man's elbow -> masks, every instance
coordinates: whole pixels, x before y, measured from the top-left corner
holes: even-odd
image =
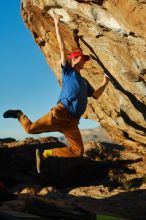
[[[93,98],[97,100],[98,98],[97,94],[95,93],[93,93],[92,98]]]

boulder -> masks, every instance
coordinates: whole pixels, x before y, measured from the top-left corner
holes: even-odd
[[[101,126],[105,128],[114,141],[125,146],[144,146],[146,143],[146,90],[146,61],[145,63],[146,52],[145,48],[146,44],[146,33],[145,29],[146,11],[146,6],[145,1],[138,1],[134,0],[128,1],[116,0],[46,0],[21,0],[21,11],[23,19],[32,34],[32,36],[44,55],[49,66],[53,71],[56,77],[61,86],[61,79],[60,56],[53,20],[51,16],[52,10],[57,13],[63,15],[62,21],[60,23],[60,27],[67,50],[68,54],[75,49],[79,48],[86,54],[90,55],[91,59],[86,64],[82,74],[89,82],[93,85],[94,89],[98,89],[102,83],[104,72],[109,76],[110,82],[101,97],[97,100],[89,98],[87,110],[83,117],[100,122]]]

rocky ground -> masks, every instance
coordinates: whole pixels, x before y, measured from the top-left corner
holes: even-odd
[[[42,163],[41,173],[39,175],[36,170],[35,153],[35,149],[39,147],[46,149],[47,148],[61,147],[65,145],[58,141],[57,138],[50,137],[37,139],[29,138],[22,141],[15,141],[12,139],[1,139],[0,148],[0,186],[1,190],[0,195],[0,216],[7,216],[7,219],[15,219],[28,215],[24,217],[38,219],[41,215],[41,219],[95,219],[95,214],[108,214],[129,219],[145,219],[146,213],[145,207],[146,205],[146,163],[145,148],[126,148],[117,144],[93,141],[85,145],[85,153],[83,158],[56,158],[50,157]]]

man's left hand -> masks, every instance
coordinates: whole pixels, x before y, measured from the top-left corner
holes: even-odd
[[[103,82],[104,84],[108,84],[110,80],[110,78],[105,74],[104,73],[104,78]]]

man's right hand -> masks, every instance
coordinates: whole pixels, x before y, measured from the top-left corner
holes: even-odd
[[[63,18],[63,16],[58,14],[56,14],[53,12],[52,16],[54,20],[54,22],[58,24],[61,18]]]

